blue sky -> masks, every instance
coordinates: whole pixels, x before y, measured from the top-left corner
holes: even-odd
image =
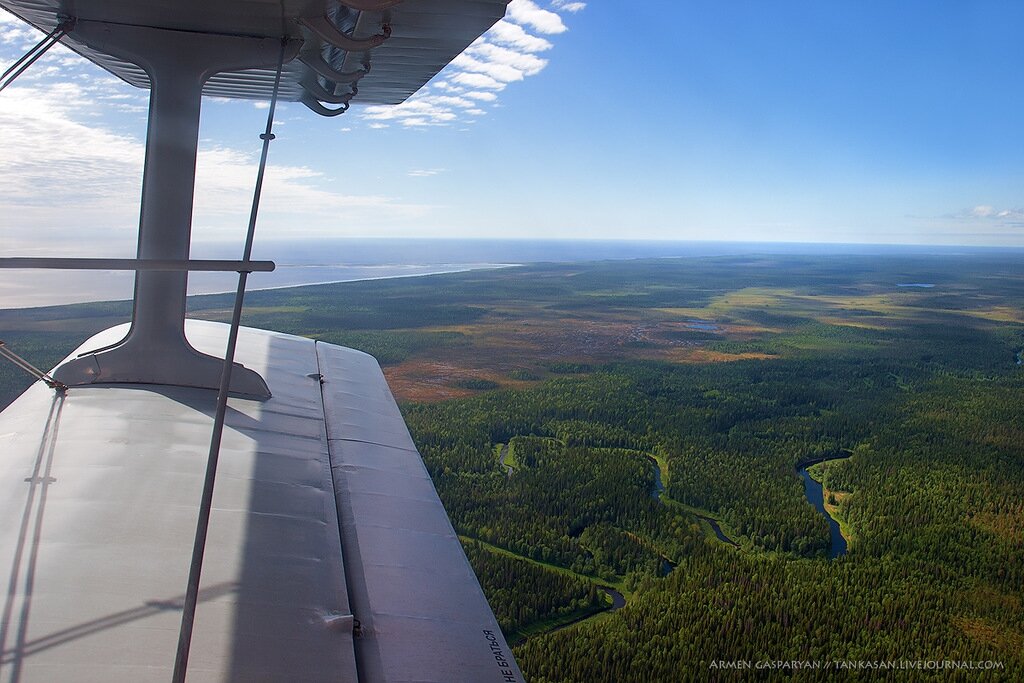
[[[1024,41],[1019,40],[1024,4],[1017,2],[679,2],[629,3],[514,0],[505,21],[402,108],[354,108],[342,117],[323,120],[296,103],[280,109],[259,236],[265,238],[330,236],[596,238],[1004,245],[1024,246]],[[123,84],[67,52],[55,51],[0,97],[0,217],[3,252],[130,255],[134,249],[147,93]],[[240,238],[244,231],[265,111],[248,102],[205,102],[194,233],[196,241]],[[37,38],[6,16],[0,24],[0,55],[7,64]]]

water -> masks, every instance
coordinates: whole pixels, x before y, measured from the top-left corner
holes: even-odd
[[[599,589],[606,593],[612,600],[612,604],[608,611],[617,611],[626,605],[626,600],[622,593],[608,586],[599,586]]]
[[[906,288],[934,288],[936,284],[926,283],[900,283],[895,286]]]
[[[648,457],[653,464],[653,469],[655,480],[655,486],[651,496],[656,500],[660,499],[660,497],[664,490],[664,485],[662,479],[660,466],[656,459]]]
[[[708,522],[716,536],[719,540],[735,547],[739,547],[738,543],[737,543],[725,535],[716,519],[701,515],[696,515],[700,518]]]
[[[652,493],[652,497],[659,501],[661,495],[664,491],[664,485],[662,479],[660,467],[656,459],[649,457],[653,465],[653,469],[655,480],[655,485]],[[725,535],[717,521],[712,518],[697,514],[697,517],[707,521],[720,541],[731,545],[735,547],[739,547],[737,543]],[[663,564],[662,569],[664,576],[669,573],[676,567],[667,558],[663,558]]]
[[[805,496],[826,519],[829,523],[831,542],[829,557],[832,559],[847,554],[847,543],[841,532],[838,522],[829,515],[824,506],[823,486],[813,479],[808,472],[806,466],[797,469],[804,482]]]
[[[275,261],[279,268],[273,273],[254,273],[250,278],[250,289],[258,289],[456,271],[506,264],[659,258],[704,257],[748,255],[908,255],[912,254],[959,255],[1020,252],[1016,250],[967,247],[670,241],[466,239],[339,239],[257,240],[253,259]],[[0,308],[18,308],[94,301],[131,299],[133,288],[132,272],[8,270],[0,272]],[[234,291],[237,278],[232,274],[195,274],[190,277],[190,294]],[[235,259],[242,253],[240,243],[194,243],[192,258]],[[1,256],[62,256],[133,257],[134,253],[96,251],[89,253],[45,253],[19,254],[0,247]],[[908,286],[926,286],[926,283],[903,283]],[[691,321],[702,326],[706,321]]]
[[[64,271],[42,270],[8,270],[0,273],[0,308],[20,308],[100,301],[132,299],[135,273],[127,271]],[[252,273],[248,279],[247,291],[339,282],[418,276],[478,269],[503,267],[510,264],[466,262],[452,263],[419,262],[421,263],[332,264],[279,263],[275,271],[270,273]],[[189,295],[235,292],[238,276],[234,273],[196,272],[189,274]]]
[[[687,328],[709,331],[720,331],[721,328],[717,325],[706,321],[696,320],[691,320],[686,323]]]

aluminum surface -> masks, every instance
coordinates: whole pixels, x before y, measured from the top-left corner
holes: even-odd
[[[73,388],[61,402],[39,382],[0,415],[0,558],[0,580],[15,589],[5,598],[2,676],[22,681],[168,681],[172,665],[215,399],[213,391],[183,388],[106,386]],[[339,617],[350,615],[320,395],[314,344],[311,340],[245,329],[237,357],[261,371],[275,390],[268,402],[232,400],[225,432],[188,680],[193,681],[356,681],[352,635]],[[197,349],[222,354],[227,326],[189,321],[188,335]],[[114,328],[86,345],[117,340],[124,331]]]
[[[363,636],[356,641],[361,673],[367,681],[499,682],[523,680],[470,566],[376,361],[370,356],[331,345],[317,344],[317,354],[324,377],[323,396],[352,605],[363,626]]]
[[[274,394],[267,402],[230,399],[188,681],[414,681],[477,682],[522,680],[375,360],[363,353],[293,336],[242,328],[236,359],[263,374]],[[170,675],[214,405],[214,391],[187,388],[119,385],[73,387],[63,399],[38,382],[0,415],[0,580],[10,587],[3,614],[1,676],[21,681],[167,681]],[[186,329],[190,343],[204,353],[223,354],[227,325],[189,320]],[[124,325],[104,332],[82,345],[84,350],[122,338]],[[362,636],[353,639],[351,614],[362,623]]]

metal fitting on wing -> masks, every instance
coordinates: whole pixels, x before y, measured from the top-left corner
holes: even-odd
[[[331,109],[325,106],[312,95],[307,92],[303,94],[300,100],[305,106],[315,113],[322,116],[329,117],[337,116],[346,112],[350,105],[346,103],[335,109]]]
[[[299,59],[316,73],[328,80],[340,84],[345,84],[354,83],[364,76],[369,72],[369,64],[360,70],[348,72],[343,72],[335,70],[322,56],[318,47],[317,49],[303,50],[299,55]]]
[[[354,615],[329,614],[324,617],[324,622],[328,629],[339,632],[353,632],[356,622]]]
[[[334,104],[348,104],[352,98],[356,94],[357,90],[354,85],[349,85],[349,91],[342,94],[336,94],[335,88],[338,84],[328,83],[328,89],[323,87],[315,76],[308,75],[300,81],[304,89],[312,96],[319,101]]]
[[[390,38],[392,30],[390,24],[383,24],[382,33],[363,39],[356,39],[341,32],[326,15],[313,18],[302,18],[298,21],[322,40],[341,49],[351,52],[365,51],[377,47]]]

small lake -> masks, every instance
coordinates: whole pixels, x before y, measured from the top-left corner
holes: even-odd
[[[899,283],[895,286],[905,288],[934,288],[936,284],[928,283]]]
[[[690,320],[686,322],[686,327],[692,329],[710,331],[716,332],[721,330],[720,326],[713,323],[701,320]]]
[[[797,470],[803,480],[805,496],[820,513],[824,515],[829,524],[831,543],[829,555],[831,559],[847,554],[848,545],[841,532],[839,523],[829,515],[824,506],[823,486],[813,479],[807,471],[807,467],[817,463],[808,463]]]

